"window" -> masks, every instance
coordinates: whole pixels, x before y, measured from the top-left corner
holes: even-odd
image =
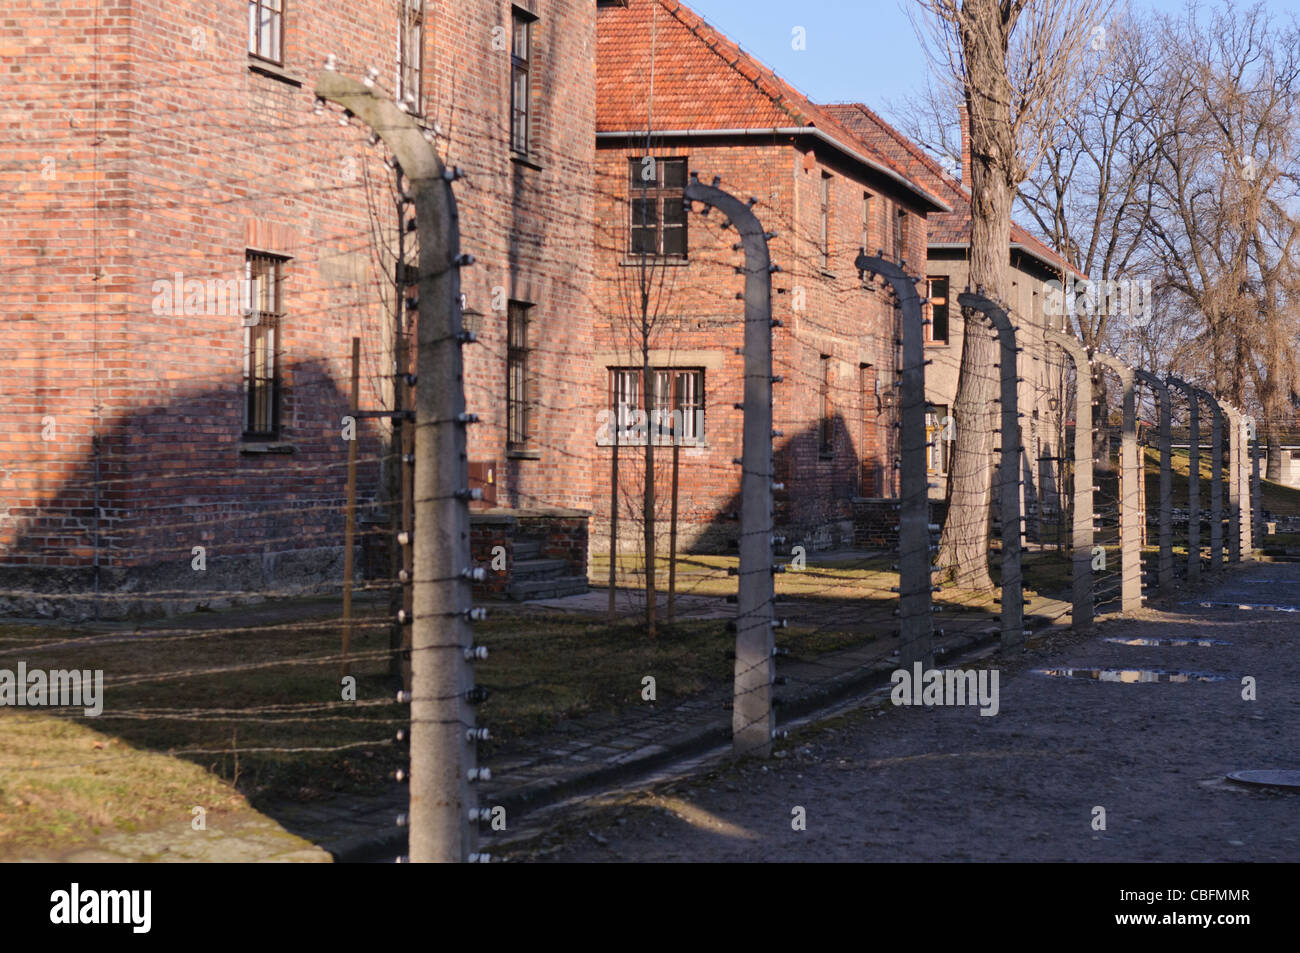
[[[904,260],[907,236],[907,214],[905,210],[898,209],[894,217],[893,226],[893,256],[899,263]]]
[[[402,9],[398,39],[398,79],[397,88],[398,100],[406,105],[410,112],[419,115],[422,111],[423,34],[424,16],[424,0],[402,0]]]
[[[948,436],[950,423],[947,405],[927,405],[926,414],[927,464],[928,472],[941,474],[946,473],[947,461]]]
[[[653,434],[656,442],[696,445],[704,440],[704,373],[703,369],[652,368],[653,394],[648,421],[644,416],[641,397],[642,369],[610,368],[610,403],[620,427],[619,442],[644,444],[647,432]]]
[[[819,248],[823,272],[830,271],[830,221],[831,191],[830,187],[831,175],[823,172],[821,178]]]
[[[528,339],[529,311],[532,305],[512,300],[508,305],[507,350],[507,451],[525,450],[530,440],[530,421],[528,385]]]
[[[821,416],[819,432],[820,455],[827,456],[833,454],[833,416],[834,410],[831,395],[831,356],[822,354],[820,358],[820,396]]]
[[[949,334],[949,279],[945,276],[928,278],[928,294],[929,302],[927,316],[930,322],[926,327],[925,341],[932,343],[948,344]]]
[[[244,368],[245,407],[244,437],[257,439],[274,439],[279,435],[280,409],[279,352],[279,328],[281,316],[281,288],[285,258],[250,251],[246,256],[245,278],[249,286],[250,311],[245,317]]]
[[[514,152],[521,155],[528,155],[530,143],[530,110],[532,79],[531,39],[534,17],[522,10],[512,8],[513,23],[512,42],[511,115],[511,146]]]
[[[283,12],[284,0],[249,0],[249,28],[248,51],[252,55],[280,64],[282,60]]]
[[[860,247],[867,254],[873,253],[870,242],[870,226],[872,207],[872,195],[865,191],[862,196],[862,205],[860,226],[861,230]]]
[[[687,251],[687,206],[684,196],[688,161],[684,158],[659,158],[648,156],[630,159],[631,207],[631,254],[685,258]]]

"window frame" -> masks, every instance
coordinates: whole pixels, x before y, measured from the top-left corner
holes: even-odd
[[[650,368],[653,381],[654,394],[650,402],[650,419],[646,421],[646,434],[653,434],[655,445],[705,446],[707,433],[706,368],[699,366],[658,366]],[[619,445],[645,446],[645,439],[640,433],[630,438],[629,431],[635,430],[634,417],[619,412],[624,408],[633,411],[642,411],[642,367],[609,366],[607,400],[611,419],[611,431],[617,431]],[[676,434],[674,412],[681,412],[682,427],[680,437]],[[681,385],[686,378],[694,379],[693,385],[685,388]]]
[[[897,262],[901,263],[905,261],[907,236],[908,214],[906,210],[896,206],[893,221],[893,232],[892,236],[894,256]]]
[[[925,315],[928,322],[925,326],[924,343],[939,346],[949,345],[951,338],[951,283],[950,276],[944,275],[927,276],[927,302]],[[945,334],[941,339],[935,335],[935,316],[938,308],[942,308]],[[942,297],[936,297],[936,282],[943,282],[944,289]]]
[[[533,28],[539,17],[517,6],[511,6],[511,61],[510,84],[510,145],[513,155],[527,157],[531,154],[533,117],[531,108],[533,91],[534,68],[533,57]],[[524,32],[524,41],[526,48],[522,57],[517,46],[521,27]],[[522,98],[523,102],[521,108],[519,82],[522,76],[523,82]],[[518,125],[522,115],[522,131]]]
[[[628,254],[633,259],[663,259],[685,261],[689,259],[689,210],[684,194],[689,170],[686,156],[651,156],[655,169],[654,188],[647,185],[641,174],[646,156],[629,157],[629,195]],[[638,248],[638,231],[643,234],[653,227],[654,231],[653,252]],[[655,213],[654,226],[649,225],[643,213],[641,223],[637,221],[638,201],[642,209],[646,208],[646,203],[653,202]],[[677,202],[680,209],[680,222],[676,221],[669,227],[666,209],[669,202]],[[681,169],[681,185],[669,186],[666,171],[670,166]],[[669,230],[680,234],[680,251],[666,251]]]
[[[249,283],[249,311],[244,320],[242,439],[248,441],[273,441],[281,438],[283,389],[281,368],[282,359],[283,288],[288,257],[249,248],[245,254],[245,281]],[[270,283],[260,278],[257,267],[259,263],[269,268],[259,274],[272,276]],[[256,374],[260,355],[262,369],[269,363],[269,373]]]
[[[821,270],[825,273],[831,272],[831,253],[830,249],[831,235],[831,184],[833,177],[829,172],[822,171],[821,176],[819,200],[820,204],[819,215],[819,224],[820,236],[819,251],[821,258]]]
[[[530,449],[533,442],[531,404],[531,383],[529,372],[531,311],[533,303],[510,299],[507,306],[506,407],[506,452],[518,452]]]
[[[280,66],[284,66],[285,26],[287,0],[248,0],[249,28],[248,42],[249,46],[248,55],[260,60]],[[262,47],[262,11],[273,13],[273,34],[275,42],[274,56]]]
[[[423,115],[424,50],[426,7],[426,0],[400,0],[401,6],[398,30],[397,97],[399,103],[405,103],[408,111],[417,116]]]

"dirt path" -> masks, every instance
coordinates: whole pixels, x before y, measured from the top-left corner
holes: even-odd
[[[1300,769],[1300,614],[1175,603],[1170,609],[1107,622],[1090,635],[1071,636],[1013,659],[994,656],[979,664],[999,669],[1000,712],[983,718],[976,707],[867,708],[797,736],[773,759],[743,763],[649,790],[604,800],[572,813],[544,839],[505,853],[512,860],[601,861],[876,861],[1009,860],[1036,861],[1300,861],[1300,795],[1245,788],[1222,780],[1226,772],[1251,768]],[[1300,606],[1300,564],[1269,564],[1245,568],[1217,587],[1205,586],[1195,600]],[[1034,669],[1165,669],[1224,675],[1219,681],[1132,683],[1047,677]],[[1190,637],[1232,643],[1228,645],[1148,646],[1115,644],[1104,639]],[[1243,676],[1257,680],[1257,701],[1243,701]],[[796,807],[806,811],[806,831],[793,830]],[[1105,830],[1094,829],[1095,808],[1105,809]]]

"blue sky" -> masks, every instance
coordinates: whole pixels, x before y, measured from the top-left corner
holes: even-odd
[[[911,0],[683,0],[690,7],[816,102],[862,101],[893,119],[891,104],[922,88],[930,65],[920,47],[906,11]],[[1184,0],[1131,0],[1135,12],[1146,9],[1174,13],[1184,8]],[[1267,5],[1280,17],[1296,11],[1300,4],[1293,0],[1268,0]],[[804,28],[807,48],[803,52],[791,49],[794,27]]]

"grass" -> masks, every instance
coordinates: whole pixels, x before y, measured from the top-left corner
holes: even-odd
[[[0,856],[21,856],[23,848],[75,845],[109,829],[139,830],[199,803],[219,812],[265,809],[278,800],[308,801],[338,792],[375,793],[391,789],[393,773],[408,757],[392,738],[409,720],[408,709],[393,702],[395,683],[388,673],[388,617],[367,609],[353,634],[351,674],[356,678],[356,703],[341,698],[337,604],[317,601],[202,613],[139,629],[0,625],[0,668],[102,669],[105,679],[102,716],[91,720],[78,710],[0,708]],[[480,750],[485,759],[523,737],[547,734],[570,720],[641,705],[642,678],[654,675],[658,702],[670,704],[731,683],[734,639],[725,619],[692,619],[659,626],[656,639],[647,638],[640,620],[609,621],[587,614],[513,610],[495,611],[476,627],[476,641],[490,648],[489,659],[475,664],[476,683],[489,691],[476,716],[494,735]],[[810,559],[804,569],[776,575],[777,595],[793,602],[795,623],[775,635],[796,661],[871,642],[896,629],[893,561],[891,557],[828,562]],[[736,556],[689,556],[678,559],[679,593],[719,598],[737,591]],[[988,612],[994,594],[945,591],[935,601]],[[630,586],[638,582],[636,559],[620,559],[620,571]],[[608,563],[597,560],[594,576],[607,579]],[[666,586],[667,558],[656,568]]]
[[[1277,517],[1300,516],[1300,490],[1267,480],[1261,476],[1261,497],[1263,509]],[[1174,450],[1171,455],[1171,496],[1174,506],[1185,508],[1188,504],[1188,476],[1190,472],[1190,460],[1187,450]],[[1145,451],[1145,472],[1147,495],[1149,501],[1158,499],[1159,485],[1159,450],[1148,447]],[[1207,507],[1212,470],[1208,451],[1203,449],[1199,461],[1201,506]],[[1225,471],[1225,505],[1227,477]]]
[[[210,814],[229,814],[250,811],[245,798],[231,785],[198,764],[140,748],[70,718],[7,709],[0,716],[0,859],[17,858],[34,849],[48,850],[79,845],[110,831],[128,832],[156,826],[162,818],[189,819],[192,806],[203,805]]]

